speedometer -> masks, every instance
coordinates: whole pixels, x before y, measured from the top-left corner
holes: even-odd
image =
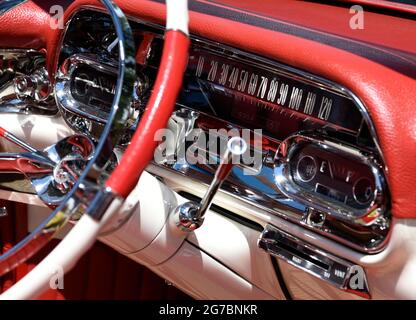
[[[185,79],[185,87],[180,98],[184,105],[189,105],[220,118],[227,119],[240,126],[252,128],[262,128],[271,136],[280,139],[299,131],[325,127],[332,127],[355,135],[359,133],[363,120],[361,113],[355,106],[351,98],[333,88],[302,79],[287,75],[281,70],[263,63],[249,62],[235,55],[231,57],[216,52],[210,49],[195,47],[191,50],[188,68]]]

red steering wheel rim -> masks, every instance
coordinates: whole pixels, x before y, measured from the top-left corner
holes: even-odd
[[[126,198],[136,185],[139,179],[141,174],[153,157],[155,149],[158,143],[155,139],[155,135],[158,130],[165,128],[168,120],[173,111],[177,96],[180,90],[182,84],[183,74],[187,64],[188,58],[189,38],[185,33],[179,30],[167,30],[165,37],[165,42],[161,62],[155,84],[145,112],[133,137],[119,164],[106,182],[106,186],[110,188],[112,192]]]

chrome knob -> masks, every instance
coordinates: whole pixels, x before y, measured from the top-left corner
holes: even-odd
[[[42,101],[48,98],[50,94],[50,85],[47,70],[44,68],[36,70],[32,75],[23,75],[19,76],[14,79],[14,89],[16,94],[18,98],[23,99],[29,98],[38,101]]]
[[[189,201],[182,204],[175,208],[174,214],[175,222],[179,229],[186,232],[190,232],[198,228],[202,225],[206,211],[209,209],[215,195],[225,180],[226,180],[234,165],[233,159],[242,155],[247,149],[247,144],[241,137],[233,137],[228,141],[226,150],[225,151],[221,158],[220,163],[216,171],[213,179],[209,187],[200,203]]]
[[[21,98],[30,97],[34,96],[35,86],[33,82],[31,77],[26,75],[22,75],[24,76],[19,76],[14,79],[15,92],[18,97]]]

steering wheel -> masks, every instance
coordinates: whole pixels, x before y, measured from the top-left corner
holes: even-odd
[[[167,18],[165,38],[162,58],[152,94],[149,100],[146,110],[132,139],[120,162],[105,183],[99,182],[99,174],[106,164],[125,127],[129,114],[135,78],[135,54],[133,36],[127,19],[119,7],[109,0],[100,0],[109,12],[115,27],[119,50],[118,77],[111,111],[98,143],[94,145],[86,136],[80,134],[69,137],[42,151],[38,151],[6,131],[0,128],[0,135],[24,148],[27,152],[19,154],[6,154],[11,160],[14,167],[22,172],[30,179],[38,194],[47,204],[58,206],[36,229],[15,246],[0,256],[0,275],[5,274],[35,254],[77,213],[85,212],[67,235],[49,255],[24,277],[0,296],[1,299],[28,299],[36,297],[48,288],[51,277],[56,270],[69,271],[95,241],[102,227],[116,213],[126,198],[136,185],[143,171],[153,156],[157,143],[154,138],[156,131],[165,127],[174,107],[181,85],[188,58],[189,41],[188,36],[188,17],[187,0],[167,0]],[[0,156],[0,171],[5,167]]]

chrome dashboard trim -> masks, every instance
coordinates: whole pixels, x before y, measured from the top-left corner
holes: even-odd
[[[307,82],[318,87],[341,95],[352,99],[362,115],[369,129],[378,154],[383,162],[383,170],[387,172],[387,170],[380,145],[376,129],[372,121],[371,117],[364,104],[353,92],[344,86],[330,80],[297,68],[287,65],[278,62],[254,53],[243,51],[237,48],[205,38],[190,34],[189,36],[190,40],[208,48],[216,47],[220,47],[223,49],[219,53],[222,51],[230,51],[233,55],[245,57],[251,60],[255,60],[260,64],[264,63],[273,66],[277,69],[283,70],[281,74],[293,77],[294,74],[299,80]],[[74,12],[65,25],[64,35],[66,34],[67,28],[73,17],[78,13],[82,11],[89,10],[106,13],[103,8],[92,5],[82,5]],[[164,27],[161,25],[147,21],[141,19],[127,14],[127,18],[132,21],[143,25],[163,31]],[[56,58],[57,62],[59,58],[59,53]],[[160,34],[161,39],[164,34]],[[64,36],[60,39],[63,41]]]
[[[246,185],[234,181],[223,183],[222,189],[218,192],[224,193],[271,214],[295,223],[359,251],[367,253],[377,253],[383,249],[390,234],[383,235],[383,239],[369,246],[358,245],[329,230],[325,226],[321,227],[313,226],[307,223],[308,208],[281,194],[267,195],[263,192],[248,190]],[[233,57],[255,61],[259,64],[266,64],[272,68],[274,72],[278,69],[280,73],[313,85],[325,90],[344,96],[352,100],[360,112],[369,129],[375,147],[372,151],[380,158],[381,170],[385,175],[387,170],[385,166],[376,130],[370,116],[363,102],[353,92],[341,85],[321,77],[272,60],[254,53],[245,52],[236,48],[194,35],[190,35],[190,40],[202,47],[218,50],[218,53],[231,55]],[[152,164],[148,167],[148,171],[162,178],[173,173],[187,177],[199,183],[205,188],[210,183],[216,167],[192,168],[186,165]],[[163,27],[157,24],[142,20],[136,17],[128,16],[129,20],[161,31]],[[264,160],[264,169],[273,170],[274,154],[268,154]],[[105,13],[102,8],[88,5],[79,8],[71,18],[81,11],[90,10]],[[274,184],[273,180],[261,181],[261,184],[267,187]],[[233,171],[242,170],[237,166]],[[386,189],[389,182],[385,181]],[[159,33],[160,39],[164,35]],[[232,180],[233,172],[230,178]]]
[[[381,167],[377,163],[370,154],[365,154],[358,149],[353,148],[345,144],[341,145],[321,137],[298,134],[289,137],[280,144],[275,159],[274,173],[276,185],[282,193],[291,198],[303,203],[313,209],[321,211],[325,213],[331,214],[343,220],[362,225],[370,225],[377,222],[377,219],[382,218],[385,211],[385,195],[384,179],[380,172]],[[343,204],[336,204],[315,193],[309,192],[296,185],[293,180],[290,170],[290,164],[291,158],[298,147],[303,143],[317,145],[327,152],[331,152],[341,154],[349,159],[363,164],[371,169],[374,179],[375,184],[374,197],[365,209],[353,209]],[[353,189],[356,187],[354,183]]]
[[[92,55],[82,54],[75,54],[64,61],[58,70],[55,80],[55,95],[57,104],[65,110],[77,115],[104,125],[106,121],[96,116],[82,110],[81,111],[82,104],[74,99],[72,95],[70,86],[71,86],[72,75],[78,67],[83,65],[90,66],[95,69],[111,75],[117,76],[117,66],[106,63],[100,62],[98,58]]]
[[[333,229],[333,218],[329,216],[325,219],[325,224],[319,225],[308,223],[312,207],[288,197],[276,187],[274,175],[275,152],[270,152],[263,155],[263,161],[259,173],[248,178],[252,180],[250,184],[241,180],[245,168],[241,165],[234,166],[227,181],[223,183],[221,188],[224,193],[271,214],[290,221],[317,232],[360,251],[371,253],[379,252],[384,246],[388,235],[382,236],[388,225],[388,220],[381,219],[371,226],[363,226],[361,232],[375,232],[373,240],[359,244],[343,237],[341,230]],[[197,163],[192,165],[186,162],[177,146],[179,141],[186,141],[185,136],[195,128],[199,128],[199,117],[210,117],[211,121],[215,121],[212,116],[183,107],[173,113],[168,128],[176,134],[175,145],[167,147],[167,150],[179,151],[175,162],[167,161],[156,163],[148,167],[148,171],[162,178],[167,177],[171,171],[208,186],[217,168],[216,164],[205,164]],[[227,124],[217,119],[217,127],[222,127]],[[167,154],[166,159],[170,159],[176,154]],[[354,228],[354,223],[349,226],[344,228]],[[277,145],[280,141],[274,141]]]
[[[257,61],[260,65],[264,67],[263,63],[274,67],[273,71],[293,78],[293,74],[300,81],[309,83],[322,89],[339,94],[352,100],[358,108],[366,123],[369,128],[374,144],[379,155],[384,161],[375,127],[368,112],[363,103],[354,93],[345,87],[329,80],[302,70],[280,63],[258,55],[251,53],[242,51],[236,48],[210,40],[197,37],[191,35],[190,39],[200,44],[204,47],[210,48],[215,47],[222,47],[224,51],[229,51],[234,55],[248,58],[248,59]]]
[[[268,224],[261,234],[258,240],[258,246],[268,253],[295,267],[300,269],[324,281],[341,290],[352,293],[367,299],[371,299],[366,273],[362,267],[316,247],[279,229],[272,225]],[[361,288],[351,288],[352,276],[360,276]]]
[[[45,55],[35,50],[29,49],[0,49],[0,60],[2,60],[0,71],[0,76],[2,76],[2,81],[0,84],[0,113],[35,114],[33,115],[53,116],[57,114],[58,110],[52,97],[48,79],[48,74],[45,67]],[[34,81],[30,90],[31,94],[24,94],[18,90],[18,80]],[[38,85],[42,85],[42,89],[49,89],[40,95]]]

